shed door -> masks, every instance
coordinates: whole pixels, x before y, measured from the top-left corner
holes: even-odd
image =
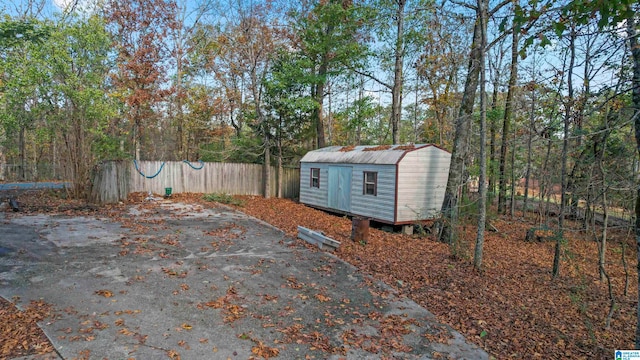
[[[331,208],[349,212],[351,203],[351,191],[352,169],[351,167],[336,166],[329,166],[328,171],[328,206]]]

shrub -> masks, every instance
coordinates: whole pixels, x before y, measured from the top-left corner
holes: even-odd
[[[210,193],[212,194],[207,194],[203,196],[204,201],[215,202],[231,205],[238,206],[244,206],[244,201],[236,198],[231,195],[223,193]]]

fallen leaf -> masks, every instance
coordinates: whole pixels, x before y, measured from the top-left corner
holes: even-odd
[[[106,290],[102,289],[104,290],[99,290],[95,291],[95,294],[108,298],[112,297],[114,296],[113,292],[109,291],[110,290]]]
[[[327,302],[331,300],[332,299],[322,294],[317,294],[314,296],[318,301],[323,302]]]
[[[252,353],[256,354],[256,355],[261,357],[267,359],[278,356],[279,352],[278,348],[274,348],[264,345],[263,341],[258,341],[256,347],[255,345],[252,349]]]
[[[170,359],[177,360],[181,360],[180,354],[177,351],[173,350],[169,350],[168,349],[167,354]]]
[[[124,328],[118,331],[118,332],[126,336],[131,336],[135,334],[134,332],[129,330],[130,329]]]

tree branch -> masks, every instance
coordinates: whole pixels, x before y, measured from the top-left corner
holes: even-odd
[[[511,0],[502,0],[504,1],[496,5],[493,9],[488,12],[488,16],[491,17],[496,13],[503,7],[507,5],[513,1]]]
[[[393,89],[393,85],[387,83],[379,79],[373,75],[369,73],[363,72],[359,70],[354,68],[350,68],[350,70],[356,73],[356,74],[364,76],[372,80],[389,89]]]
[[[477,7],[472,5],[455,0],[448,0],[451,2],[456,5],[468,8],[469,9],[475,11],[473,12],[477,11]]]

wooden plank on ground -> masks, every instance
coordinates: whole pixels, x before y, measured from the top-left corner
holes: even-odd
[[[332,250],[338,249],[340,242],[330,238],[319,232],[311,230],[302,226],[298,226],[298,238],[299,238],[317,246],[322,249],[326,246]]]

